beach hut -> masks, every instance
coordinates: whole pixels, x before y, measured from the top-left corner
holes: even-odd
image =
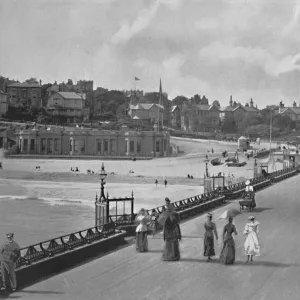
[[[249,142],[247,138],[243,136],[241,136],[238,140],[238,150],[241,151],[247,151],[249,148]]]

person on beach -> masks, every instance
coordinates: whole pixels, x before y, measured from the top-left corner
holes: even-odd
[[[216,228],[216,226],[214,222],[212,222],[212,214],[210,213],[208,213],[206,222],[204,224],[205,231],[204,240],[204,256],[207,257],[207,262],[211,261],[211,257],[214,256],[215,256],[214,243],[214,233],[217,241],[218,239],[218,234]]]
[[[164,261],[176,261],[180,260],[180,256],[179,241],[181,241],[181,232],[179,224],[180,220],[179,215],[174,209],[174,207],[171,203],[169,198],[166,198],[165,201],[167,207],[165,211],[159,216],[158,222],[164,226],[163,237],[165,243],[164,248],[162,259]]]
[[[157,189],[158,180],[156,178],[155,183]]]
[[[255,221],[255,216],[251,216],[247,219],[251,222],[248,222],[245,226],[244,232],[242,232],[246,235],[246,239],[244,244],[245,254],[247,255],[247,259],[246,264],[250,261],[252,262],[253,260],[253,256],[259,256],[260,254],[260,247],[258,238],[257,234],[259,233],[259,222]]]
[[[139,252],[147,252],[148,250],[148,241],[147,237],[148,225],[149,225],[151,220],[146,211],[143,207],[139,212],[135,220],[135,221],[138,225],[136,229],[136,250]]]
[[[166,188],[167,186],[167,180],[165,178],[164,184]]]
[[[228,218],[228,222],[224,227],[222,236],[223,238],[223,247],[220,256],[220,262],[224,264],[233,264],[235,261],[235,243],[232,235],[234,234],[237,235],[237,231],[235,225],[231,222],[233,222],[233,218],[229,217],[231,218]]]
[[[14,291],[16,290],[17,286],[16,274],[15,270],[16,266],[16,263],[20,257],[20,248],[18,244],[14,241],[14,235],[13,233],[9,233],[5,236],[7,237],[7,242],[6,242],[1,246],[0,251],[1,273],[2,281],[2,285],[1,290],[7,291],[7,284],[10,283],[11,290]]]

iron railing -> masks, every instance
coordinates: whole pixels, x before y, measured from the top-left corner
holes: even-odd
[[[26,247],[21,248],[21,256],[17,262],[17,268],[32,264],[34,262],[42,260],[64,252],[72,250],[85,245],[90,244],[96,241],[102,240],[116,233],[122,232],[118,229],[116,229],[115,223],[111,222],[101,226],[93,227],[79,231],[66,235],[58,237],[48,240]]]
[[[93,227],[48,240],[26,247],[21,248],[21,256],[17,262],[17,268],[19,268],[48,258],[61,253],[75,249],[93,242],[102,240],[116,233],[121,233],[117,226],[126,225],[133,225],[136,214],[132,215],[122,215],[112,216],[110,218],[110,222],[97,227]],[[222,203],[227,199],[233,199],[242,195],[245,189],[245,182],[240,182],[225,188],[218,188],[210,192],[180,200],[172,203],[177,211],[184,217],[187,217],[211,208]],[[273,183],[295,175],[299,172],[300,168],[298,166],[270,173],[265,177],[258,177],[250,180],[251,185],[253,185],[255,190],[261,189]],[[166,209],[166,205],[147,210],[150,215],[162,213]]]

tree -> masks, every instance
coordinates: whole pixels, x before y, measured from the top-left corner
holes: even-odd
[[[222,126],[221,127],[222,132],[227,133],[236,133],[237,129],[237,128],[236,124],[232,115],[227,115],[225,118],[225,119]]]
[[[38,80],[35,78],[31,77],[30,79],[25,80],[26,83],[31,84],[39,84]]]
[[[218,100],[214,100],[216,101],[213,101],[212,105],[213,105],[219,108],[221,107],[220,102]]]

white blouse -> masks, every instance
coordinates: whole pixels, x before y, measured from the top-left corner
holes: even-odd
[[[140,215],[136,217],[136,222],[140,223],[139,224],[136,229],[136,232],[144,232],[148,230],[147,224],[148,225],[150,223],[150,219],[149,216],[141,215]]]
[[[247,223],[245,226],[244,234],[248,234],[253,232],[258,233],[259,233],[259,224],[260,226],[259,222],[255,221],[255,222],[252,223],[252,222]]]

